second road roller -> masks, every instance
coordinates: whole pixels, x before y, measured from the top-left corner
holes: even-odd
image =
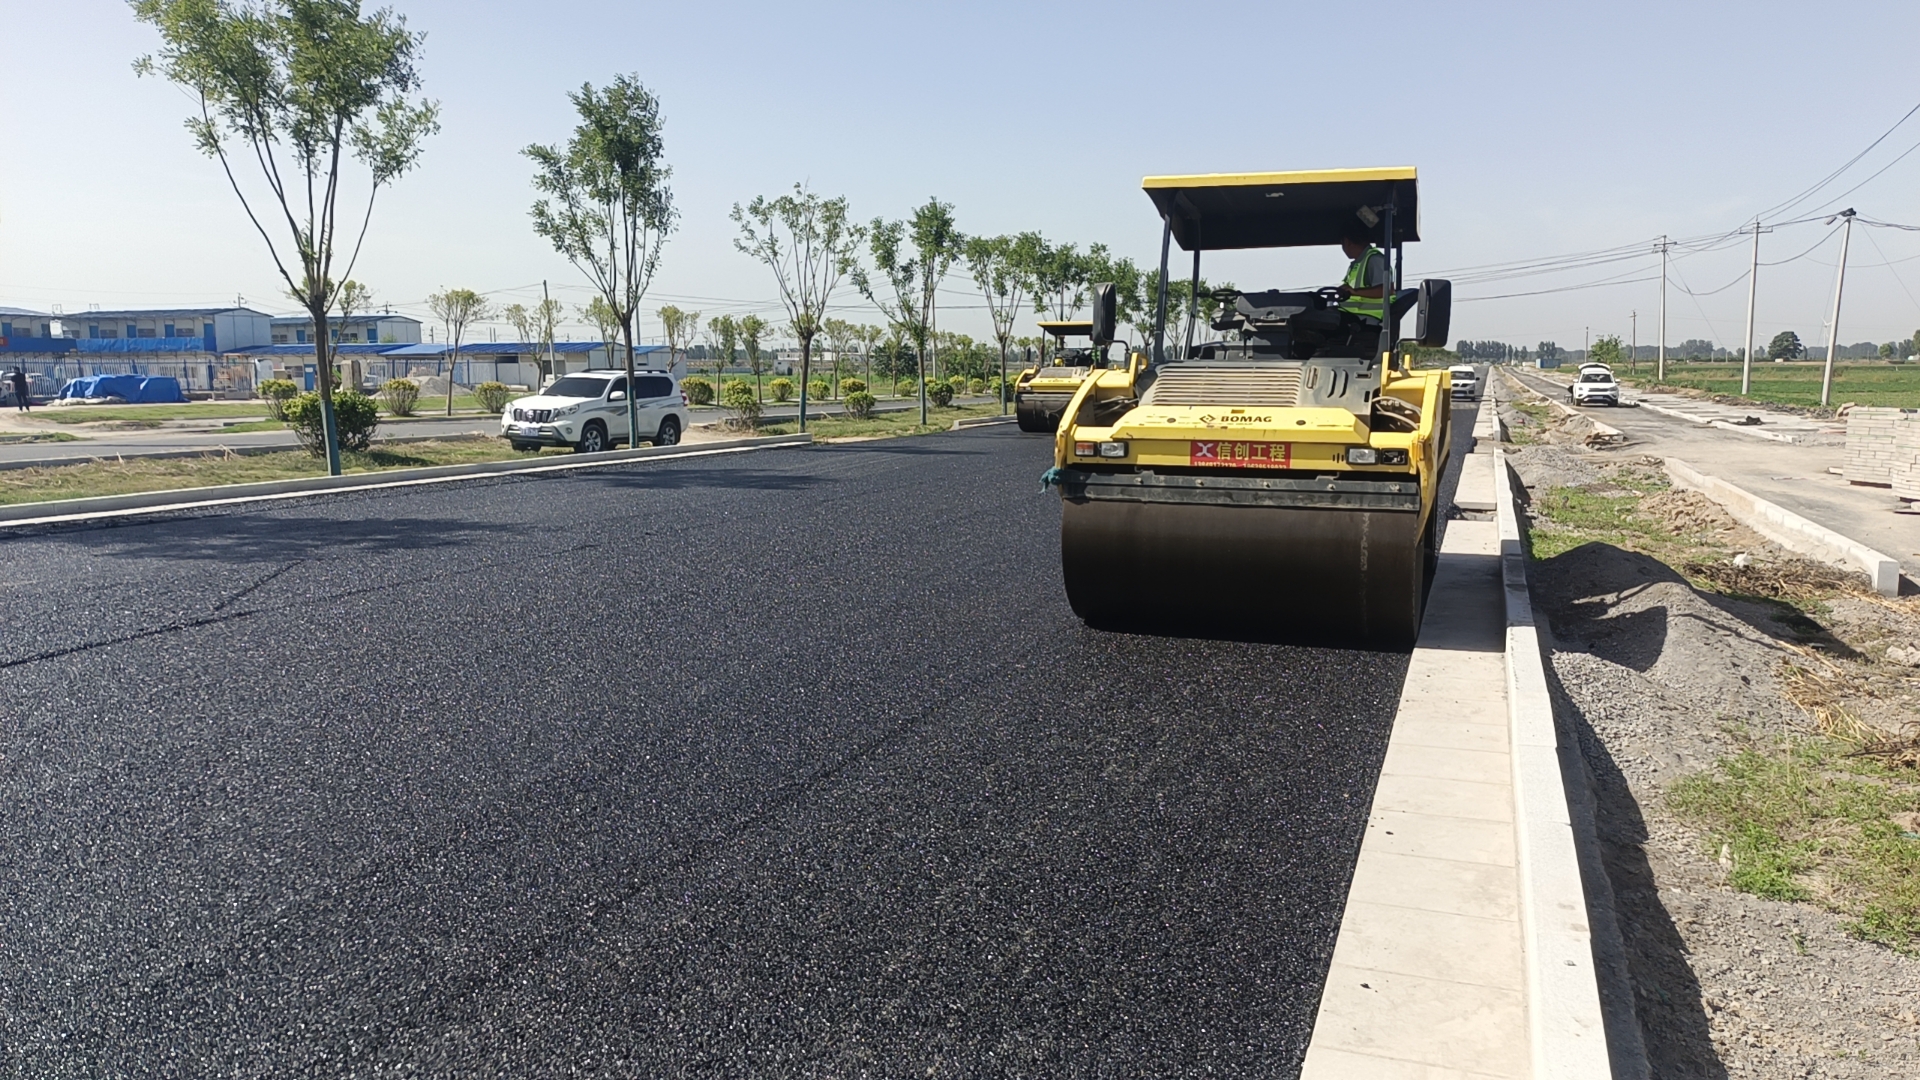
[[[1400,345],[1444,346],[1447,338],[1451,285],[1437,278],[1399,289],[1404,243],[1418,240],[1417,172],[1400,168],[1147,177],[1142,184],[1162,218],[1160,278],[1147,361],[1090,373],[1064,409],[1047,482],[1062,498],[1061,553],[1067,599],[1081,619],[1099,625],[1407,648],[1416,640],[1434,564],[1438,487],[1450,451],[1449,373],[1408,368]],[[1171,248],[1192,253],[1192,280],[1198,289],[1202,252],[1341,245],[1352,262],[1342,285],[1310,291],[1218,291],[1219,313],[1202,339],[1168,342],[1168,277]],[[1097,350],[1113,339],[1116,317],[1111,287],[1096,287],[1092,335]],[[1411,335],[1402,339],[1399,325],[1409,313],[1418,318]]]
[[[1091,336],[1093,323],[1085,321],[1041,321],[1037,326],[1055,340],[1050,356],[1043,356],[1038,365],[1024,370],[1017,378],[1015,388],[1015,410],[1019,430],[1032,433],[1052,433],[1056,431],[1062,414],[1082,383],[1093,371],[1108,366],[1107,347],[1088,348],[1068,346],[1068,339]]]

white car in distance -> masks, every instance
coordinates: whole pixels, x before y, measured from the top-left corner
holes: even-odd
[[[1575,404],[1619,406],[1620,402],[1620,388],[1611,369],[1604,365],[1590,364],[1581,367],[1569,389],[1569,398]]]
[[[584,453],[606,451],[622,443],[635,444],[628,429],[628,379],[624,372],[613,370],[592,370],[561,376],[537,394],[510,401],[501,414],[501,434],[515,450],[530,451],[549,446],[565,446]],[[632,387],[639,437],[659,446],[676,445],[690,423],[685,398],[672,374],[649,371],[635,373]]]
[[[1470,365],[1459,365],[1448,368],[1451,378],[1451,397],[1455,399],[1478,400],[1480,393],[1480,384],[1477,369]]]

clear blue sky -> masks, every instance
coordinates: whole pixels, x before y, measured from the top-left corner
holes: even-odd
[[[1424,243],[1409,249],[1409,272],[1423,273],[1727,231],[1843,164],[1920,101],[1913,57],[1920,12],[1916,3],[1265,4],[1013,3],[653,3],[396,0],[425,41],[427,92],[444,106],[444,131],[428,144],[420,168],[382,198],[358,277],[398,309],[418,314],[429,291],[464,285],[509,301],[535,299],[544,277],[569,304],[586,300],[583,278],[530,232],[527,143],[561,141],[572,125],[566,90],[632,71],[662,98],[681,221],[650,299],[707,311],[778,311],[769,273],[731,249],[730,205],[801,181],[849,197],[858,217],[900,216],[932,194],[951,202],[968,233],[1037,229],[1053,239],[1104,243],[1145,263],[1157,256],[1158,224],[1138,184],[1142,174],[1412,164],[1421,169]],[[157,40],[118,0],[6,0],[5,167],[0,169],[0,303],[41,309],[247,302],[287,310],[264,253],[214,164],[194,153],[181,126],[190,104],[178,89],[129,69]],[[1654,341],[1658,283],[1460,304],[1455,336],[1580,346],[1584,329],[1625,334],[1637,308],[1641,343]],[[1902,338],[1920,327],[1920,233],[1855,229],[1842,341]],[[1760,275],[1760,337],[1786,327],[1821,342],[1837,243]],[[1345,265],[1337,251],[1223,258],[1212,272],[1248,287],[1334,281]],[[1746,287],[1699,299],[1670,292],[1668,338],[1742,339]],[[1845,199],[1867,216],[1920,224],[1920,151]],[[1742,275],[1748,254],[1738,245],[1676,260],[1677,281],[1705,293]],[[1525,292],[1658,267],[1651,257],[1574,274],[1461,284],[1460,297]],[[1917,116],[1831,189],[1835,195],[1920,141]],[[1810,223],[1766,236],[1763,259],[1786,258],[1817,242],[1824,227]],[[944,327],[984,330],[956,277]]]

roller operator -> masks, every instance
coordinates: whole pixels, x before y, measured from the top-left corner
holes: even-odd
[[[1382,323],[1385,306],[1384,298],[1389,270],[1388,258],[1372,241],[1372,231],[1355,219],[1343,232],[1340,247],[1351,261],[1342,282],[1333,289],[1339,298],[1336,306],[1299,312],[1288,321],[1294,340],[1304,345],[1314,346],[1342,340],[1352,340],[1361,333],[1376,334]]]

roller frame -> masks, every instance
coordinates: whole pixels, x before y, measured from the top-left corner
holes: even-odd
[[[1052,433],[1056,431],[1074,395],[1067,393],[1023,393],[1016,393],[1015,406],[1017,425],[1021,431],[1032,433]]]

